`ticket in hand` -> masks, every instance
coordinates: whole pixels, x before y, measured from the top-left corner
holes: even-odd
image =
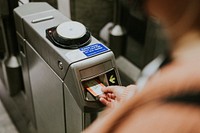
[[[101,91],[101,87],[102,88],[106,86],[97,79],[93,79],[88,81],[87,81],[83,83],[85,89],[87,89],[92,95],[96,97],[104,93]]]

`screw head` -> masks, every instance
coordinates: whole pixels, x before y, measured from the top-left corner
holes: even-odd
[[[59,66],[60,70],[63,70],[64,66],[63,68],[63,63],[60,61],[58,61],[58,68]]]

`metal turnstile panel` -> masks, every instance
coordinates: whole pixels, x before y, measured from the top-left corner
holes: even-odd
[[[37,126],[37,133],[65,133],[65,124],[64,120],[65,116],[64,117],[63,96],[63,85],[62,81],[46,63],[38,54],[35,50],[31,48],[31,46],[27,44],[27,51],[29,70],[30,80],[33,98],[33,102],[34,106]]]
[[[69,90],[69,89],[65,84],[64,87],[64,91],[65,99],[65,103],[66,119],[66,127],[67,131],[65,132],[70,133],[80,133],[82,131],[83,127],[82,122],[83,124],[83,114],[80,108],[76,102],[74,98]]]

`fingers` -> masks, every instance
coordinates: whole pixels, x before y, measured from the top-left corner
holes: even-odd
[[[107,93],[105,94],[99,95],[99,98],[103,98],[110,102],[111,100],[115,100],[116,98],[117,97],[113,94],[111,93]]]
[[[100,97],[99,100],[100,102],[109,107],[111,107],[113,103],[113,100],[111,99],[106,99],[102,97]]]
[[[119,102],[121,98],[121,94],[123,93],[125,87],[121,86],[107,86],[109,87],[104,87],[102,88],[102,92],[104,92],[100,97],[99,95],[100,99],[99,99],[104,105],[108,106],[112,106],[113,102]]]
[[[113,92],[113,88],[115,88],[113,86],[109,86],[107,87],[103,87],[101,90],[105,93]]]
[[[112,105],[112,103],[116,98],[116,96],[114,94],[110,93],[106,93],[105,95],[105,93],[99,96],[99,101],[105,105],[109,107],[113,106]]]
[[[108,100],[111,99],[115,100],[116,99],[116,95],[112,93],[105,93],[98,96],[101,98],[103,98]]]
[[[106,96],[111,99],[115,99],[116,98],[115,94],[111,93],[107,93]]]
[[[100,102],[107,106],[109,105],[109,103],[105,98],[101,97],[99,99]]]
[[[125,87],[123,86],[106,86],[108,87],[104,87],[100,90],[102,90],[102,92],[107,93],[114,93],[115,95],[119,93],[123,92],[123,91]]]

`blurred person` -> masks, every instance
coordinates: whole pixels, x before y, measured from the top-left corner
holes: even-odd
[[[148,15],[156,17],[162,24],[170,42],[168,54],[159,57],[155,60],[143,70],[143,75],[139,80],[137,86],[131,85],[127,87],[119,86],[109,86],[102,89],[105,94],[100,97],[100,101],[108,106],[109,106],[97,120],[96,120],[83,132],[88,133],[130,133],[200,133],[200,0],[143,0],[143,5]]]

